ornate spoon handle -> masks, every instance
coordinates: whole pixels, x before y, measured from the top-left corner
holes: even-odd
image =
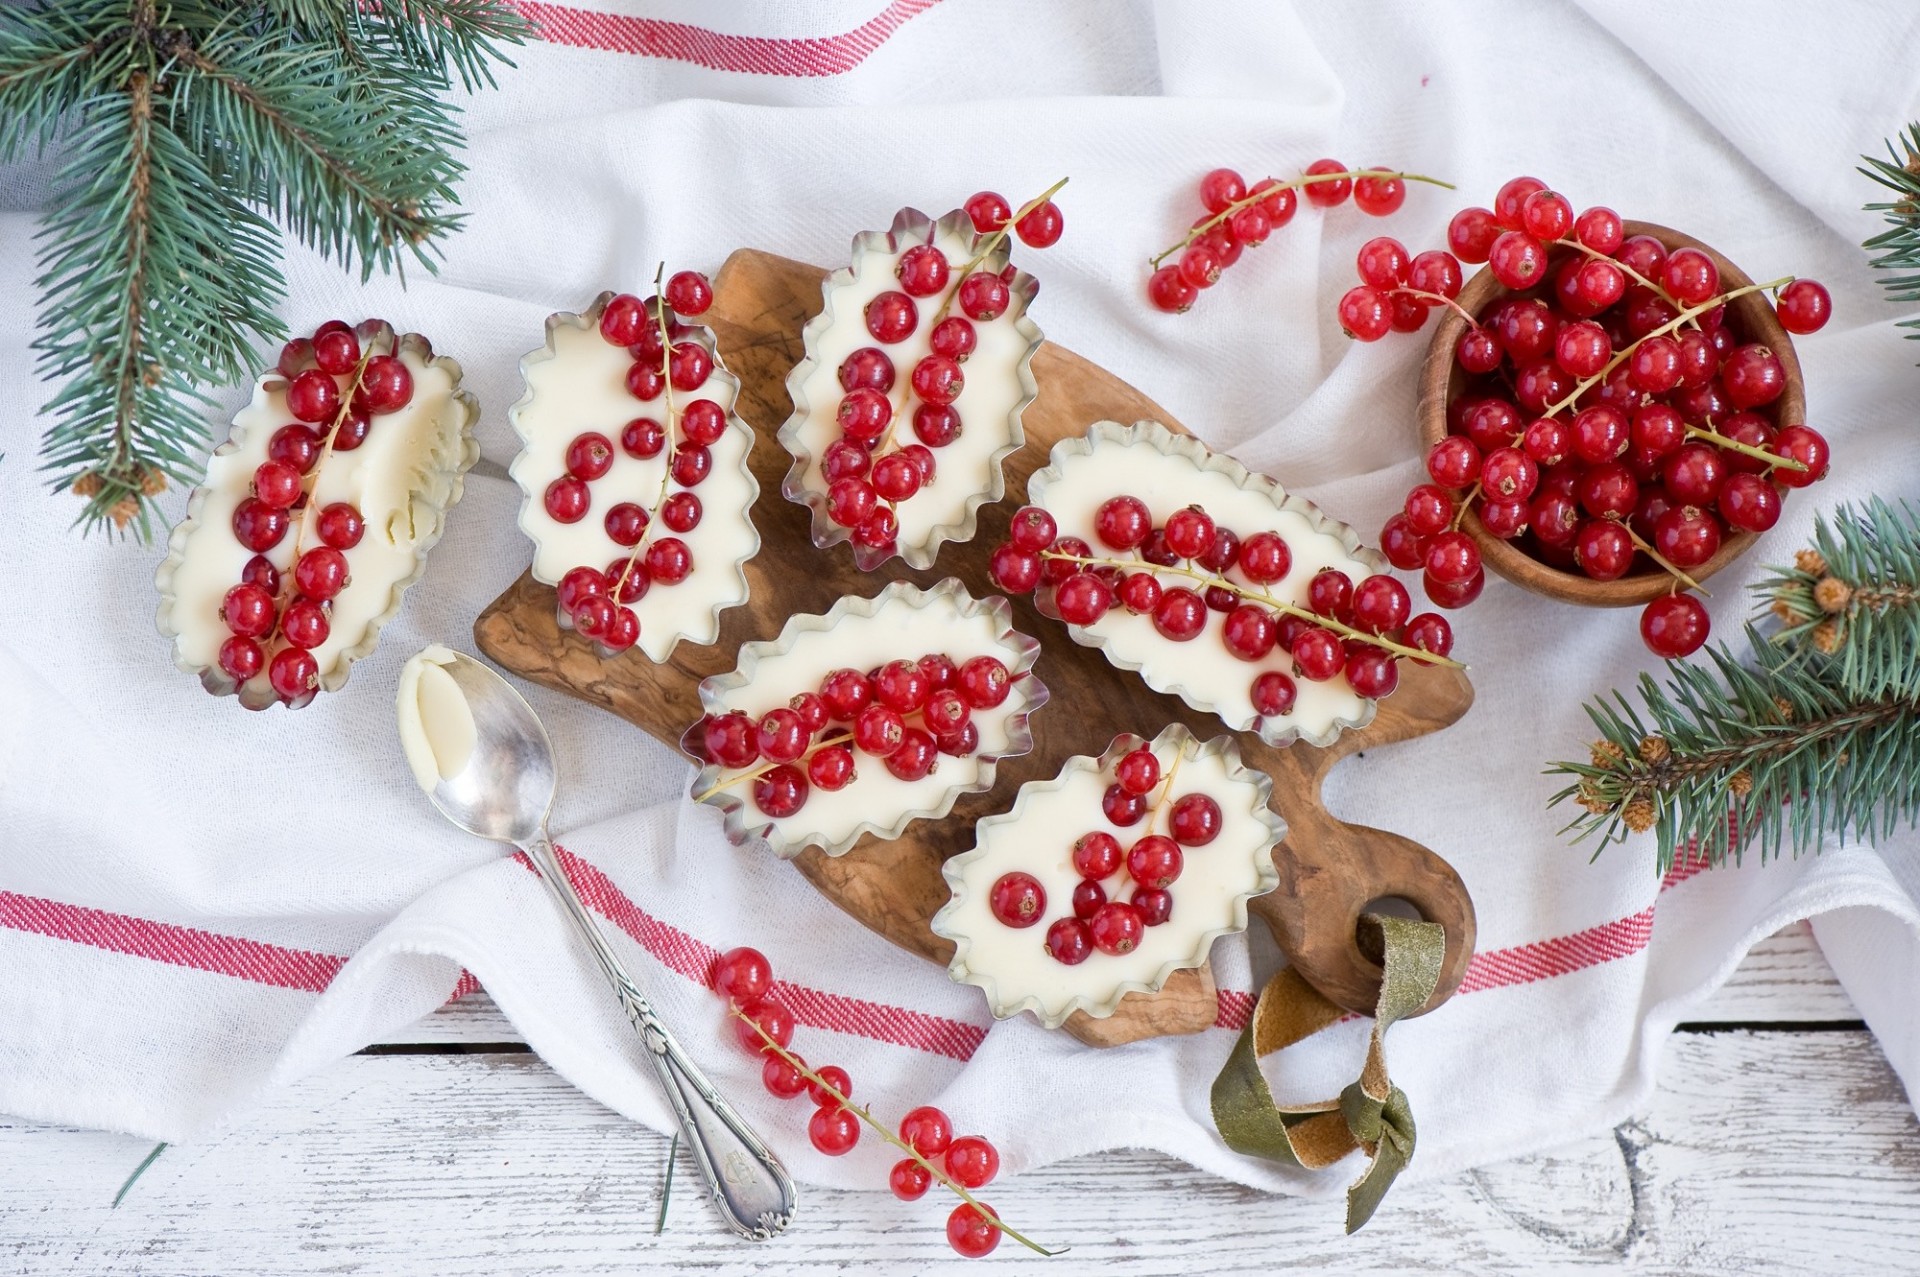
[[[749,1240],[765,1240],[782,1231],[790,1221],[795,1203],[795,1185],[778,1159],[720,1095],[680,1046],[617,957],[559,865],[550,840],[543,830],[539,837],[521,848],[531,857],[564,912],[572,919],[597,959],[643,1043],[719,1211],[732,1231]]]

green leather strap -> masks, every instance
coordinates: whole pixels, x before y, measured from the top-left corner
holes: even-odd
[[[1425,1006],[1437,987],[1445,946],[1444,930],[1436,924],[1368,914],[1360,925],[1379,938],[1385,972],[1366,1058],[1360,1077],[1336,1099],[1310,1105],[1281,1107],[1275,1102],[1258,1063],[1260,1057],[1281,1050],[1342,1019],[1345,1013],[1290,968],[1278,972],[1262,989],[1251,1018],[1214,1083],[1211,1098],[1214,1121],[1225,1142],[1237,1152],[1310,1169],[1325,1167],[1359,1149],[1369,1157],[1368,1166],[1348,1190],[1347,1232],[1363,1227],[1414,1152],[1415,1127],[1407,1097],[1388,1078],[1383,1045],[1384,1033],[1393,1023]]]

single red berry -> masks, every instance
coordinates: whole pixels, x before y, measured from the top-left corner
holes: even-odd
[[[1408,622],[1404,636],[1405,645],[1443,657],[1449,655],[1454,641],[1450,625],[1444,618],[1435,613],[1427,612],[1414,617]]]
[[[1306,678],[1315,681],[1326,681],[1339,673],[1343,665],[1343,650],[1339,639],[1329,631],[1318,627],[1308,627],[1295,636],[1289,648],[1297,671]]]
[[[1452,608],[1464,607],[1474,601],[1484,589],[1485,573],[1483,568],[1464,582],[1448,583],[1435,580],[1430,572],[1423,574],[1423,587],[1430,601],[1441,607]]]
[[[677,538],[667,537],[656,540],[646,548],[643,560],[650,578],[665,585],[677,584],[686,579],[692,569],[692,558],[690,548]]]
[[[388,413],[398,411],[411,401],[413,390],[412,375],[405,363],[394,355],[375,355],[368,359],[361,371],[359,386],[355,396],[356,404],[363,402],[370,413]]]
[[[1797,279],[1782,288],[1776,299],[1776,310],[1782,326],[1790,333],[1801,335],[1813,333],[1822,328],[1831,317],[1832,303],[1828,290],[1816,281],[1809,279]]]
[[[1455,298],[1463,285],[1463,274],[1459,261],[1450,253],[1438,250],[1429,250],[1416,255],[1409,266],[1406,283],[1411,288],[1449,298]]]
[[[336,596],[348,581],[348,566],[343,553],[329,546],[321,545],[305,551],[296,563],[294,569],[294,581],[301,594],[312,600],[323,602]]]
[[[1223,825],[1223,813],[1217,801],[1206,794],[1190,793],[1175,801],[1169,815],[1169,827],[1174,841],[1182,845],[1193,847],[1206,845],[1217,837]]]
[[[1015,233],[1021,241],[1030,247],[1041,249],[1049,247],[1058,241],[1063,233],[1064,221],[1063,215],[1056,203],[1048,200],[1019,218],[1014,227]]]
[[[1421,484],[1411,490],[1404,504],[1404,516],[1411,531],[1418,537],[1429,537],[1446,528],[1452,520],[1455,508],[1453,500],[1443,489],[1431,484]]]
[[[1256,713],[1264,717],[1275,717],[1291,713],[1297,697],[1297,688],[1292,678],[1278,671],[1266,671],[1254,680],[1251,690],[1251,699]]]
[[[299,421],[311,423],[325,422],[331,419],[339,409],[341,401],[339,385],[332,375],[315,368],[300,373],[288,383],[285,394],[289,412]]]
[[[1469,438],[1459,435],[1448,435],[1433,445],[1427,456],[1426,462],[1428,473],[1439,486],[1449,489],[1465,489],[1478,479],[1482,468],[1481,451]]]
[[[949,1215],[946,1226],[947,1238],[952,1249],[965,1258],[979,1258],[990,1254],[1000,1243],[1001,1229],[982,1212],[983,1203],[980,1207],[962,1201]]]
[[[1248,192],[1243,179],[1236,171],[1228,168],[1217,168],[1206,174],[1201,180],[1199,189],[1202,203],[1209,213],[1219,214],[1231,205],[1245,198]]]
[[[1615,211],[1605,206],[1595,206],[1585,210],[1576,217],[1573,227],[1575,237],[1583,244],[1597,252],[1611,256],[1619,249],[1624,239],[1624,222]]]
[[[268,459],[257,467],[252,480],[253,493],[262,504],[275,509],[285,509],[293,505],[302,494],[302,474],[290,465]]]
[[[867,305],[864,313],[868,330],[877,341],[889,344],[900,342],[913,333],[918,323],[918,309],[912,298],[900,291],[889,290],[874,297]]]
[[[1037,553],[1050,547],[1058,535],[1056,522],[1048,512],[1038,506],[1024,506],[1013,516],[1009,532],[1010,542],[1018,549]]]
[[[1809,427],[1796,424],[1780,428],[1771,449],[1778,455],[1801,463],[1803,469],[1797,470],[1787,467],[1776,467],[1772,473],[1776,481],[1789,488],[1803,488],[1825,477],[1830,463],[1830,448],[1823,435]]]
[[[307,338],[295,338],[284,344],[276,365],[276,370],[290,379],[294,378],[314,361],[314,346],[312,340]]]
[[[910,378],[914,393],[927,403],[943,406],[951,403],[959,397],[964,388],[965,378],[958,362],[943,355],[930,354],[916,364]]]
[[[1447,530],[1436,534],[1429,543],[1426,564],[1426,572],[1442,584],[1459,584],[1471,578],[1480,568],[1480,556],[1477,547],[1469,536],[1457,530]]]
[[[983,271],[974,271],[963,280],[958,292],[958,301],[963,312],[970,318],[978,322],[988,322],[997,318],[1007,310],[1012,295],[1007,284],[996,275]]]
[[[664,446],[666,437],[665,430],[658,421],[648,418],[637,418],[628,422],[622,431],[621,442],[622,448],[631,456],[641,459],[649,459],[659,454]]]
[[[1388,290],[1408,284],[1411,257],[1404,245],[1392,237],[1380,236],[1366,242],[1359,250],[1356,261],[1358,273],[1362,282],[1377,289]]]
[[[1119,827],[1127,827],[1138,823],[1147,814],[1148,806],[1145,796],[1132,793],[1116,783],[1109,786],[1103,793],[1102,810],[1109,822]]]
[[[1126,954],[1137,948],[1143,936],[1144,922],[1138,910],[1128,903],[1111,901],[1099,908],[1086,924],[1093,946],[1102,952],[1116,956]]]
[[[1012,678],[1005,665],[993,656],[977,656],[966,661],[959,669],[955,685],[970,706],[977,710],[996,708],[1005,701],[1010,691]]]
[[[995,918],[1010,928],[1026,928],[1040,921],[1045,913],[1047,897],[1044,887],[1031,875],[1020,871],[1001,875],[989,891],[989,907]]]
[[[653,321],[641,300],[631,294],[620,294],[610,299],[602,311],[599,325],[601,334],[610,344],[624,348],[632,346]]]
[[[1355,588],[1352,601],[1352,611],[1357,625],[1374,633],[1386,633],[1400,628],[1410,615],[1411,601],[1406,588],[1397,580],[1382,573],[1365,577]]]
[[[1178,879],[1184,864],[1184,856],[1176,842],[1167,836],[1151,834],[1138,840],[1128,852],[1127,865],[1130,877],[1141,886],[1151,889],[1164,889]]]
[[[543,496],[544,507],[549,516],[559,523],[568,524],[579,522],[588,512],[591,500],[588,486],[584,481],[569,476],[557,479],[548,485]]]
[[[318,689],[318,664],[310,652],[297,647],[287,647],[276,653],[269,662],[268,673],[270,685],[283,701],[289,703],[302,703]]]
[[[852,752],[842,746],[834,745],[820,749],[809,758],[807,772],[808,780],[812,786],[826,792],[835,792],[845,787],[855,777],[855,762]]]
[[[1540,281],[1547,264],[1546,250],[1538,240],[1520,231],[1507,231],[1495,240],[1489,252],[1488,265],[1501,284],[1516,291],[1530,288]]]
[[[942,1155],[953,1141],[952,1124],[947,1114],[939,1108],[931,1106],[920,1106],[909,1111],[901,1120],[898,1130],[899,1138],[921,1156],[931,1159]]]
[[[899,713],[882,705],[873,704],[860,711],[854,721],[853,738],[855,745],[864,752],[877,756],[884,757],[899,749],[905,737],[906,726]]]
[[[1153,612],[1153,623],[1160,634],[1175,641],[1187,641],[1198,635],[1205,626],[1206,606],[1199,595],[1184,587],[1171,587],[1163,590],[1160,599]]]
[[[910,1157],[896,1162],[889,1172],[889,1189],[901,1201],[916,1201],[925,1195],[933,1180],[932,1173],[921,1163]]]
[[[1055,587],[1054,602],[1061,619],[1071,625],[1092,625],[1105,616],[1112,604],[1112,591],[1105,580],[1091,572],[1079,571],[1068,576]]]
[[[1557,192],[1543,189],[1530,194],[1520,204],[1520,229],[1543,243],[1551,243],[1567,235],[1573,227],[1574,215],[1571,204]]]
[[[1639,499],[1639,486],[1630,468],[1618,461],[1593,467],[1580,476],[1575,494],[1587,514],[1595,518],[1625,519],[1634,511]],[[1445,580],[1446,572],[1437,573]]]
[[[845,1069],[836,1065],[819,1066],[812,1070],[818,1080],[807,1079],[807,1091],[814,1104],[822,1107],[841,1106],[851,1097],[852,1088],[850,1077]]]
[[[1402,570],[1413,570],[1424,565],[1424,538],[1414,531],[1405,513],[1397,513],[1388,519],[1382,530],[1380,541],[1382,551],[1393,566]],[[1247,553],[1243,551],[1242,562],[1244,571]],[[1249,538],[1250,547],[1255,538]]]
[[[1716,499],[1728,469],[1718,449],[1703,443],[1687,443],[1676,449],[1666,460],[1661,471],[1662,479],[1671,496],[1678,502],[1703,507],[1711,505]]]
[[[1308,165],[1305,170],[1307,177],[1317,177],[1323,179],[1307,183],[1302,189],[1309,202],[1321,208],[1335,207],[1345,202],[1351,193],[1353,186],[1352,178],[1346,177],[1331,178],[1327,176],[1347,172],[1344,164],[1334,159],[1323,158]]]
[[[782,1049],[790,1045],[795,1026],[793,1015],[783,1004],[769,997],[762,997],[739,1005],[739,1016],[732,1018],[737,1040],[751,1053],[762,1055],[775,1054],[766,1043],[768,1037]]]
[[[1164,530],[1169,548],[1181,558],[1194,559],[1206,553],[1213,543],[1215,528],[1213,521],[1198,506],[1190,506],[1176,512],[1168,518]]]
[[[1176,263],[1158,268],[1149,278],[1147,288],[1149,301],[1159,310],[1169,313],[1183,313],[1190,309],[1200,290],[1186,280]]]
[[[682,316],[697,316],[706,312],[713,302],[714,292],[711,283],[703,273],[685,269],[669,277],[663,292],[667,305]]]
[[[1251,662],[1264,659],[1274,648],[1278,635],[1278,625],[1275,617],[1264,608],[1251,604],[1240,604],[1229,612],[1222,628],[1222,641],[1227,650],[1239,659]]]
[[[1110,834],[1103,831],[1094,831],[1081,835],[1072,846],[1072,863],[1083,878],[1096,880],[1108,877],[1118,871],[1123,859],[1122,849],[1118,841]]]
[[[863,524],[873,513],[878,501],[876,490],[871,483],[862,479],[849,477],[837,480],[828,487],[827,510],[830,519],[839,525],[852,528]]]
[[[261,638],[272,632],[277,616],[273,594],[258,585],[244,583],[231,588],[223,598],[222,617],[228,629],[235,635],[250,639]]]
[[[1361,212],[1374,216],[1386,216],[1396,211],[1404,204],[1407,192],[1404,180],[1396,176],[1389,176],[1387,169],[1362,170],[1363,174],[1354,180],[1353,197],[1356,206]]]
[[[777,1055],[769,1054],[763,1059],[762,1078],[764,1089],[778,1098],[787,1099],[795,1098],[807,1090],[807,1080],[795,1065]]]
[[[1719,291],[1720,281],[1718,268],[1709,255],[1697,248],[1683,247],[1672,251],[1665,261],[1660,279],[1669,295],[1676,301],[1690,307],[1703,303]]]
[[[1385,336],[1392,328],[1392,304],[1387,294],[1369,284],[1354,287],[1343,295],[1337,307],[1337,313],[1342,330],[1351,338],[1365,342],[1375,341]]]
[[[1009,542],[995,549],[990,557],[989,564],[990,575],[995,584],[1009,593],[1022,594],[1031,592],[1039,583],[1041,574],[1041,560],[1037,554],[1023,550]]]
[[[1050,956],[1065,965],[1078,965],[1090,956],[1093,946],[1087,923],[1077,918],[1061,918],[1049,926],[1045,941],[1045,946]]]
[[[226,674],[237,682],[245,682],[256,676],[265,665],[265,655],[260,645],[251,638],[235,635],[225,640],[219,649],[218,664]]]
[[[1349,685],[1356,694],[1367,699],[1379,699],[1391,694],[1397,688],[1398,676],[1397,662],[1392,654],[1378,648],[1357,647],[1348,653],[1345,666],[1345,674]]]
[[[1623,412],[1608,404],[1584,409],[1574,417],[1571,426],[1570,448],[1573,456],[1589,466],[1596,466],[1616,460],[1624,453],[1630,441],[1631,423]]]
[[[1335,569],[1324,569],[1309,580],[1306,598],[1308,607],[1319,615],[1341,619],[1350,611],[1354,584],[1345,573]]]
[[[735,711],[714,717],[708,722],[704,740],[705,752],[708,757],[727,767],[737,769],[750,766],[758,760],[757,726],[751,718],[743,713]],[[582,603],[592,603],[594,596],[588,596]]]
[[[829,1156],[840,1156],[848,1152],[857,1144],[860,1133],[860,1121],[850,1110],[837,1103],[817,1109],[809,1120],[808,1129],[809,1140],[818,1151]]]
[[[713,357],[710,351],[698,341],[687,340],[673,343],[669,359],[669,380],[675,389],[691,392],[703,386],[710,376],[713,368]]]
[[[1723,363],[1720,373],[1728,397],[1738,409],[1749,409],[1770,403],[1779,397],[1786,387],[1785,370],[1778,357],[1767,347],[1757,344],[1739,346]]]
[[[966,201],[964,207],[978,233],[985,234],[1001,229],[1011,218],[1014,210],[1002,196],[992,191],[983,191],[975,194]]]
[[[759,950],[749,947],[737,947],[725,951],[716,958],[709,972],[711,987],[734,1003],[743,1005],[764,998],[772,990],[773,976],[770,961]]]
[[[241,501],[235,508],[231,522],[236,539],[249,550],[258,553],[271,549],[282,540],[292,522],[287,509],[271,506],[256,497],[249,497]]]
[[[910,459],[897,452],[882,457],[874,462],[869,481],[874,491],[881,500],[895,502],[907,500],[917,492],[921,484],[920,472]]]
[[[1149,747],[1143,745],[1129,752],[1121,758],[1116,766],[1116,779],[1128,792],[1143,795],[1149,793],[1159,782],[1161,771],[1159,763]]]
[[[1575,562],[1590,579],[1605,581],[1620,578],[1631,568],[1637,550],[1627,529],[1618,522],[1606,519],[1596,519],[1579,526],[1574,543]]]
[[[1501,229],[1490,209],[1470,207],[1455,214],[1449,223],[1447,235],[1449,247],[1456,257],[1467,264],[1486,263],[1491,246]]]
[[[1676,566],[1684,569],[1698,566],[1708,560],[1719,550],[1722,540],[1722,525],[1714,514],[1692,506],[1682,505],[1665,510],[1655,521],[1652,542],[1656,550]]]
[[[1693,595],[1682,593],[1658,597],[1649,603],[1643,612],[1640,625],[1643,642],[1656,655],[1668,659],[1680,659],[1693,654],[1704,644],[1710,630],[1710,620],[1703,605]]]
[[[1095,533],[1103,544],[1115,550],[1131,550],[1144,542],[1152,530],[1151,516],[1145,504],[1137,498],[1129,495],[1121,495],[1109,499],[1098,508],[1095,515]]]

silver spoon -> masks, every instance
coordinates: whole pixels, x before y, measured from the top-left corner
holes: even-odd
[[[477,738],[470,759],[459,774],[441,781],[428,795],[434,806],[458,827],[484,838],[516,845],[530,857],[561,907],[587,942],[638,1033],[726,1225],[745,1239],[764,1240],[786,1228],[795,1206],[795,1186],[779,1160],[718,1093],[677,1042],[620,961],[559,866],[546,826],[557,783],[551,741],[530,705],[506,681],[479,660],[458,653],[445,668],[462,691],[473,716]]]

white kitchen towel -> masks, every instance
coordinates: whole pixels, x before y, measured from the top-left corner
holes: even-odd
[[[1737,634],[1747,582],[1803,544],[1817,509],[1870,494],[1920,496],[1911,414],[1920,374],[1855,245],[1875,228],[1854,163],[1920,110],[1920,24],[1906,6],[1773,1],[1724,10],[1506,0],[1462,5],[957,0],[788,0],[751,7],[579,0],[524,6],[548,32],[472,107],[466,225],[437,276],[366,284],[295,249],[288,322],[383,315],[460,359],[483,408],[483,457],[424,580],[345,690],[298,712],[246,713],[175,670],[151,623],[156,549],[73,535],[71,498],[46,495],[34,461],[46,387],[32,374],[33,214],[49,165],[0,173],[0,510],[0,1111],[179,1140],[206,1139],[262,1095],[420,1017],[477,977],[554,1067],[609,1106],[664,1130],[668,1115],[601,980],[523,865],[445,826],[413,787],[390,722],[398,666],[429,640],[468,646],[471,621],[525,566],[505,413],[547,313],[749,246],[829,265],[904,204],[939,213],[986,187],[1018,200],[1066,174],[1064,241],[1021,258],[1045,283],[1033,314],[1050,337],[1124,376],[1206,438],[1372,535],[1420,472],[1411,419],[1424,336],[1354,345],[1333,318],[1360,242],[1383,231],[1419,248],[1441,244],[1448,214],[1525,171],[1588,203],[1692,231],[1761,277],[1810,274],[1833,288],[1837,320],[1800,344],[1812,421],[1835,442],[1834,470],[1713,591],[1720,633]],[[1459,867],[1478,904],[1481,952],[1452,1003],[1393,1032],[1391,1063],[1420,1120],[1419,1175],[1529,1151],[1617,1121],[1647,1099],[1662,1037],[1771,929],[1805,915],[1904,1079],[1920,1076],[1912,991],[1920,965],[1920,837],[1657,880],[1647,839],[1589,854],[1565,844],[1542,766],[1586,751],[1585,701],[1652,668],[1630,613],[1574,610],[1495,581],[1455,622],[1479,699],[1458,727],[1344,763],[1327,788],[1335,812],[1424,841]],[[684,801],[692,769],[671,750],[597,709],[530,687],[557,744],[564,781],[554,825],[582,886],[689,1045],[807,1181],[876,1188],[889,1158],[871,1139],[837,1161],[810,1150],[801,1113],[766,1096],[700,979],[714,950],[753,943],[772,957],[810,1060],[842,1062],[883,1117],[932,1101],[999,1143],[1012,1170],[1112,1145],[1151,1145],[1252,1185],[1334,1191],[1355,1169],[1293,1174],[1230,1154],[1208,1122],[1207,1088],[1275,955],[1262,938],[1216,946],[1222,1025],[1193,1037],[1096,1052],[1023,1019],[993,1024],[977,994],[848,920],[760,846],[730,847],[715,812]],[[1179,318],[1145,305],[1145,259],[1187,226],[1208,167],[1285,175],[1324,155],[1446,176],[1458,195],[1419,185],[1390,221],[1306,210]],[[1356,1069],[1365,1025],[1354,1022],[1285,1055],[1286,1093],[1322,1096]]]

